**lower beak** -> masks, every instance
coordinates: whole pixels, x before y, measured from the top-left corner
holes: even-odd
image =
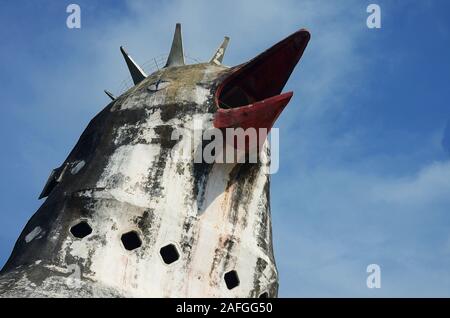
[[[290,100],[293,95],[292,91],[280,95],[276,95],[249,105],[227,109],[219,109],[216,113],[214,119],[214,126],[217,128],[243,128],[244,130],[250,128],[265,128],[269,131],[278,117]]]

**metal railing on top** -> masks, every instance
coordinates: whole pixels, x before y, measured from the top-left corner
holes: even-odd
[[[140,65],[146,74],[149,75],[165,66],[169,53],[165,54],[161,54],[154,57]],[[120,82],[119,86],[117,88],[113,93],[117,96],[119,96],[129,89],[134,86],[131,76],[126,77],[128,78]],[[186,64],[195,64],[202,62],[197,59],[184,54]]]

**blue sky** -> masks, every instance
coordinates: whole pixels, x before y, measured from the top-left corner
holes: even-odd
[[[200,60],[207,60],[226,34],[231,40],[224,62],[231,66],[247,60],[301,27],[309,28],[313,36],[299,67],[294,72],[285,90],[294,90],[294,98],[276,123],[280,130],[280,170],[272,179],[272,204],[275,250],[280,276],[280,296],[293,297],[325,296],[330,297],[450,296],[450,37],[449,2],[444,0],[426,1],[252,1],[76,1],[82,8],[82,29],[70,30],[65,26],[67,1],[2,1],[0,5],[0,83],[2,150],[0,188],[0,265],[5,262],[22,228],[41,203],[37,198],[51,170],[60,165],[91,118],[107,104],[108,100],[102,91],[105,87],[118,95],[128,75],[118,48],[123,44],[138,62],[143,63],[168,52],[175,23],[182,22],[186,54]],[[380,264],[382,283],[381,289],[367,289],[366,284],[366,266],[372,263]],[[371,3],[380,4],[382,16],[382,29],[368,29],[366,7]]]

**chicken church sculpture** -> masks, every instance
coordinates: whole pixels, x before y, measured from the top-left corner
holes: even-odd
[[[45,201],[29,221],[17,241],[10,257],[0,274],[0,297],[276,297],[278,292],[278,274],[273,254],[269,189],[270,150],[265,138],[258,139],[258,158],[257,162],[197,162],[194,157],[204,149],[204,140],[194,134],[194,120],[204,129],[251,128],[269,130],[293,94],[281,92],[311,38],[307,30],[299,30],[248,62],[234,67],[227,67],[221,64],[228,41],[227,37],[209,62],[185,65],[181,33],[181,25],[177,24],[171,49],[165,66],[148,76],[121,46],[122,52],[135,85],[117,98],[107,92],[112,101],[91,121],[62,165],[53,170],[41,194]],[[178,139],[173,139],[174,132],[178,132]],[[225,142],[233,145],[234,139]],[[244,153],[251,151],[244,146]]]

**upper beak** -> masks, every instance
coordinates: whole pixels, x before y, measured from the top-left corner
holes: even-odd
[[[240,127],[245,129],[250,127],[270,129],[279,115],[292,97],[292,92],[280,95],[293,70],[299,61],[310,39],[310,33],[306,30],[302,29],[284,39],[248,62],[236,67],[232,73],[220,84],[216,92],[215,98],[218,109],[215,114],[213,125],[217,128]]]

